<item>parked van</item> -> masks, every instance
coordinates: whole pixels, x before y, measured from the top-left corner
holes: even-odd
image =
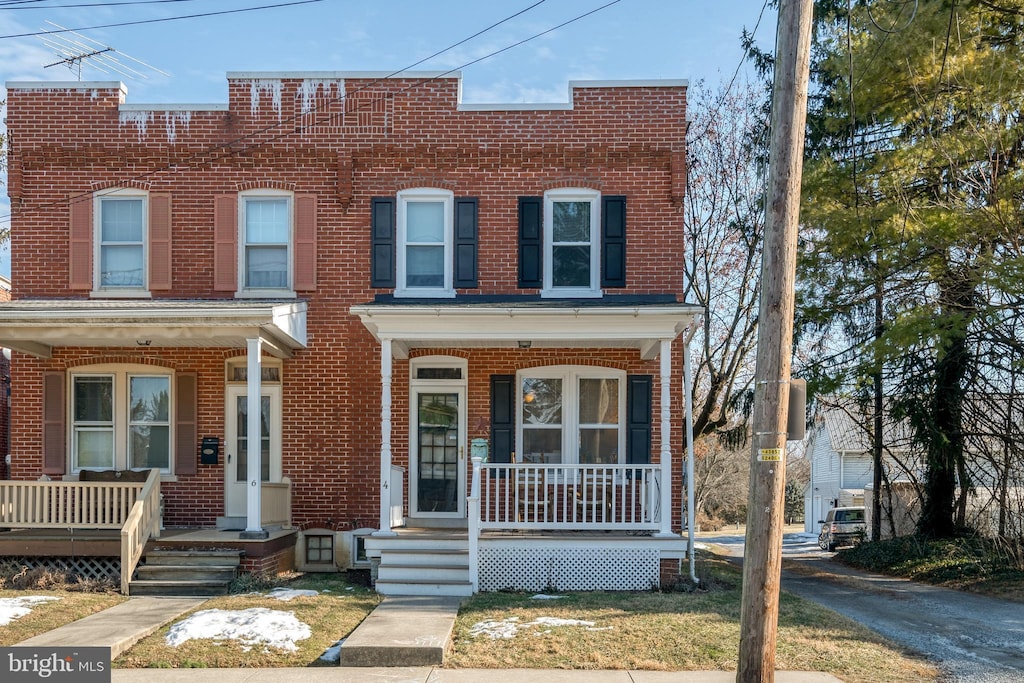
[[[834,551],[837,546],[859,542],[866,534],[865,515],[865,509],[862,505],[858,507],[840,507],[829,510],[825,519],[819,521],[822,526],[818,539],[818,544],[823,550]]]

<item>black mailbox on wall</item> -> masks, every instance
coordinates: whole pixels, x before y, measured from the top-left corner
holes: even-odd
[[[215,465],[219,463],[219,437],[204,437],[201,442],[200,459],[200,463],[204,465]]]

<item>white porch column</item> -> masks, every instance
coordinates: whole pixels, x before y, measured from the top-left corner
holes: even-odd
[[[372,535],[379,536],[396,536],[391,527],[391,492],[390,488],[392,457],[392,339],[382,338],[381,343],[381,378],[382,382],[381,399],[381,463],[379,488],[380,494],[380,510],[379,529]]]
[[[269,537],[269,533],[262,529],[261,510],[262,437],[261,430],[262,409],[261,404],[261,387],[262,371],[261,354],[262,342],[260,338],[249,338],[247,342],[247,470],[248,477],[246,499],[247,507],[246,529],[240,533],[240,538],[253,539],[261,539]]]
[[[671,424],[671,340],[660,340],[660,377],[661,399],[660,422],[661,444],[660,452],[661,494],[661,509],[660,528],[656,535],[660,537],[673,536],[671,529],[671,448],[670,444]]]

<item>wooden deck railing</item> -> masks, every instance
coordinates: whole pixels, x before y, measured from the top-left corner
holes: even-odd
[[[261,523],[263,527],[280,525],[282,529],[291,529],[292,525],[291,512],[291,480],[287,477],[283,477],[281,482],[263,482],[261,488]]]
[[[65,482],[43,481],[0,481],[0,526],[19,528],[78,528],[119,529],[123,526],[145,485],[141,482]]]
[[[159,538],[160,532],[160,471],[152,468],[131,510],[121,529],[121,592],[125,595],[129,595],[130,580],[150,538]]]

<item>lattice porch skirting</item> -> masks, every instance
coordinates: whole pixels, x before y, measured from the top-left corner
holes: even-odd
[[[30,569],[44,568],[50,570],[65,571],[86,579],[119,579],[121,562],[119,557],[47,557],[25,556],[9,556],[0,558],[0,564],[18,567],[24,566]]]
[[[660,572],[660,553],[657,549],[645,548],[557,547],[526,548],[522,547],[488,547],[482,544],[479,551],[479,589],[484,592],[511,589],[532,591],[555,590],[647,590],[659,586]]]

